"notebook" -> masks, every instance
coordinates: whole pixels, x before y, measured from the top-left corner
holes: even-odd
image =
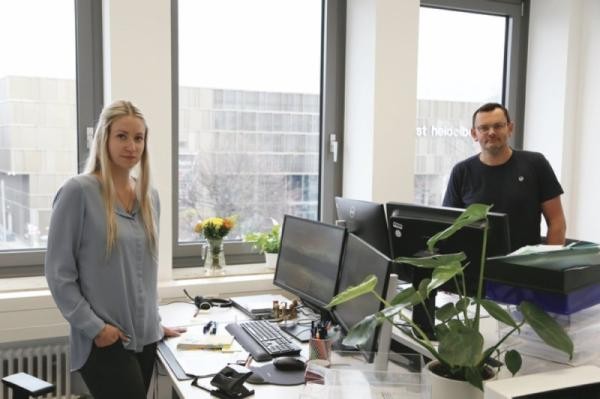
[[[211,334],[195,335],[191,335],[183,336],[177,345],[177,349],[221,349],[229,347],[233,344],[234,337],[226,332],[221,332],[216,335]]]
[[[262,295],[256,295],[232,297],[231,300],[234,306],[242,311],[250,317],[254,319],[260,319],[271,318],[273,306],[273,301],[277,301],[281,304],[283,302],[290,304],[291,300],[281,295],[269,294],[264,294]]]

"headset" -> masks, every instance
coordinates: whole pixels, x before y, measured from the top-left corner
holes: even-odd
[[[198,296],[191,297],[185,288],[183,290],[185,294],[195,305],[199,310],[209,310],[213,307],[226,308],[232,306],[232,301],[229,299],[223,299],[219,298]]]

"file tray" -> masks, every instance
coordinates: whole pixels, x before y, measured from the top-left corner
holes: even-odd
[[[511,304],[519,304],[524,300],[534,303],[547,311],[567,315],[600,303],[600,251],[596,245],[577,248],[568,248],[557,251],[514,256],[507,256],[488,258],[485,271],[486,289],[486,297],[494,301]]]
[[[568,294],[589,286],[600,284],[600,251],[597,245],[592,246],[564,248],[564,250],[513,256],[506,256],[487,258],[484,277],[488,281],[520,287],[528,289],[546,291],[564,294]]]
[[[306,399],[327,399],[350,398],[373,399],[421,399],[426,388],[422,381],[419,373],[384,372],[380,372],[352,369],[331,369],[326,373],[324,385],[307,383],[299,398]]]
[[[365,399],[421,399],[426,389],[420,372],[410,372],[395,364],[389,362],[386,370],[377,370],[374,363],[367,363],[362,360],[362,356],[351,353],[337,352],[333,351],[329,366],[323,366],[321,361],[308,361],[307,366],[307,374],[321,374],[322,380],[308,380],[300,398],[307,399],[358,398]],[[414,354],[406,354],[406,356],[420,357]]]

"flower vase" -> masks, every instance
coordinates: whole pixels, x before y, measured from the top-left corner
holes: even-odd
[[[225,262],[223,243],[223,239],[208,239],[208,247],[206,255],[204,264],[205,270],[206,275],[212,276],[225,274],[224,270]]]

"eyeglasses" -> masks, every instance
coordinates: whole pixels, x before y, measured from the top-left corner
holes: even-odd
[[[485,134],[489,133],[493,129],[494,131],[498,131],[503,129],[507,127],[508,123],[507,122],[504,122],[500,123],[496,123],[492,125],[481,125],[476,127],[476,128],[480,133]]]

